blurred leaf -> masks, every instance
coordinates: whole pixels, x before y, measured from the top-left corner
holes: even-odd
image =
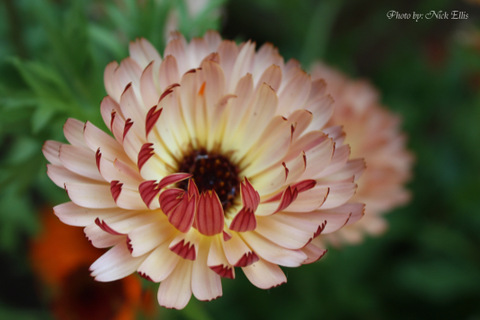
[[[0,225],[0,250],[10,252],[14,251],[19,245],[21,239],[27,235],[32,235],[38,229],[38,220],[32,215],[33,209],[29,202],[17,191],[17,192],[12,188],[2,189],[2,193],[0,197],[0,219],[2,222]]]

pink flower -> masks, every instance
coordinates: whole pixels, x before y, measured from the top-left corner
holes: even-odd
[[[144,38],[131,43],[129,56],[119,64],[113,62],[105,69],[105,84],[108,95],[101,103],[102,116],[113,137],[91,124],[68,119],[63,130],[70,145],[48,140],[43,150],[48,162],[48,176],[59,186],[66,189],[71,201],[55,207],[55,213],[66,224],[85,227],[85,233],[93,245],[100,248],[111,248],[91,266],[92,275],[99,281],[114,281],[135,272],[152,281],[159,282],[158,301],[162,306],[181,309],[187,304],[192,294],[199,300],[212,300],[222,295],[221,277],[235,279],[236,267],[241,268],[248,279],[258,288],[269,289],[287,281],[280,266],[293,267],[317,261],[326,251],[310,242],[319,235],[331,233],[359,219],[363,213],[363,204],[349,202],[356,190],[355,180],[365,166],[362,160],[349,160],[349,147],[343,144],[343,133],[340,127],[324,128],[332,113],[332,100],[325,92],[323,80],[314,81],[292,60],[286,64],[273,46],[267,43],[256,52],[254,43],[246,42],[238,45],[231,41],[223,41],[217,33],[211,32],[189,43],[176,33],[166,47],[163,58]]]
[[[316,64],[312,69],[312,78],[317,79],[323,78],[327,83],[327,90],[332,96],[335,101],[335,112],[327,125],[342,125],[346,133],[346,142],[351,146],[351,155],[355,158],[360,157],[366,160],[366,168],[358,182],[358,191],[353,199],[366,204],[365,215],[362,220],[335,233],[326,237],[332,244],[339,244],[343,242],[355,243],[361,241],[365,233],[377,235],[385,231],[387,226],[384,214],[396,207],[409,201],[410,195],[404,186],[411,176],[411,169],[413,161],[413,156],[406,148],[406,137],[401,131],[401,118],[380,105],[377,91],[368,82],[351,80],[337,71],[322,64]]]

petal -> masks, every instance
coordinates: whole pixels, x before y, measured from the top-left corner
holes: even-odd
[[[296,250],[291,250],[283,248],[277,245],[272,242],[261,236],[256,232],[246,232],[241,234],[241,236],[249,245],[261,258],[270,262],[284,266],[292,267],[296,267],[300,266],[307,257],[303,252]]]
[[[209,301],[217,298],[222,295],[222,289],[221,280],[220,276],[209,268],[207,264],[207,260],[210,243],[210,239],[206,239],[200,243],[200,245],[197,258],[193,264],[192,277],[192,291],[196,298],[202,301]]]
[[[128,242],[130,246],[132,257],[140,256],[147,253],[156,248],[156,247],[172,238],[176,233],[176,231],[164,218],[149,224],[143,225],[135,229],[128,233]]]
[[[182,232],[187,232],[193,224],[196,211],[196,205],[197,197],[193,194],[187,194],[184,190],[173,188],[163,191],[160,195],[159,199],[160,205],[163,211],[167,216],[170,223]]]
[[[176,267],[178,263],[181,259],[178,255],[171,251],[168,247],[168,243],[165,242],[152,251],[139,267],[138,272],[143,275],[146,276],[155,282],[159,282],[167,279]]]
[[[88,208],[96,208],[100,209],[105,208],[113,208],[117,207],[110,190],[110,185],[104,184],[83,184],[77,183],[71,182],[73,183],[66,183],[65,188],[70,198],[75,204]]]
[[[329,188],[329,192],[327,197],[325,201],[320,208],[324,209],[330,209],[338,207],[344,204],[354,196],[356,189],[356,185],[352,182],[347,182],[345,183],[328,184]]]
[[[296,109],[299,109],[303,107],[308,99],[311,87],[311,81],[310,76],[299,68],[298,68],[293,77],[288,81],[288,77],[282,82],[282,86],[279,91],[279,104],[277,114],[287,116]]]
[[[242,159],[241,165],[246,167],[244,173],[247,176],[252,176],[261,172],[276,163],[281,162],[281,160],[288,151],[291,140],[291,124],[283,117],[278,116],[273,118],[267,126],[258,140],[249,151],[246,157]]]
[[[259,288],[264,289],[270,289],[277,286],[287,282],[285,275],[279,266],[275,264],[270,263],[264,260],[261,260],[251,265],[241,269],[252,284]]]
[[[96,180],[100,181],[104,181],[103,177],[100,174],[96,164],[96,160],[95,153],[88,149],[88,148],[69,145],[61,145],[59,152],[59,157],[64,167],[73,172],[85,177]]]
[[[72,145],[84,147],[86,146],[85,141],[83,135],[84,123],[78,120],[72,118],[68,118],[63,128],[65,137]]]
[[[45,157],[51,164],[59,166],[63,164],[62,163],[59,158],[59,151],[62,144],[62,143],[56,141],[48,140],[50,141],[46,141],[42,148],[42,151]]]
[[[83,207],[79,206],[72,202],[68,202],[58,205],[53,208],[54,212],[61,221],[66,224],[74,226],[86,226],[94,223],[95,219],[99,218],[103,220],[109,217],[120,214],[125,211],[121,209],[90,209]]]
[[[258,256],[253,252],[253,250],[248,247],[241,237],[238,236],[238,233],[232,233],[232,237],[230,240],[222,242],[225,255],[230,265],[239,266],[245,266],[250,264],[258,260]]]
[[[90,268],[91,274],[98,281],[103,282],[114,281],[126,277],[135,271],[144,259],[144,257],[133,258],[130,254],[125,243],[120,243],[108,251],[93,263]]]
[[[255,229],[257,225],[254,211],[245,207],[244,207],[236,214],[231,223],[229,227],[230,230],[239,232],[243,232],[255,230]]]
[[[222,243],[223,241],[220,235],[212,238],[207,260],[207,264],[211,269],[222,277],[228,278],[233,280],[235,276],[234,268],[228,261],[225,255]]]
[[[160,285],[157,297],[160,305],[167,308],[182,309],[187,305],[191,297],[192,293],[191,285],[193,262],[183,260],[178,263],[168,278],[162,281]]]
[[[129,49],[130,56],[135,60],[142,69],[146,67],[151,61],[161,61],[161,58],[159,54],[149,41],[143,38],[140,38],[133,42],[130,42]]]
[[[317,261],[321,258],[327,253],[327,249],[323,249],[312,243],[307,244],[302,250],[308,257],[304,262],[304,264],[309,264]]]
[[[278,214],[266,217],[258,217],[256,232],[278,245],[288,249],[300,249],[306,245],[313,237],[318,227],[318,225],[307,220],[291,215],[286,215],[282,213],[278,213]]]
[[[86,143],[92,151],[96,152],[100,148],[103,156],[113,161],[118,158],[120,160],[128,164],[130,161],[126,156],[124,151],[121,145],[112,137],[89,122],[86,122],[84,129],[84,136]]]
[[[88,178],[83,177],[72,172],[66,169],[62,166],[47,164],[47,174],[50,179],[59,187],[64,188],[66,184],[72,183],[81,184],[96,184],[99,182]]]

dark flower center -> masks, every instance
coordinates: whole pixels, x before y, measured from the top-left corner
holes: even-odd
[[[216,192],[225,211],[233,205],[239,191],[239,171],[237,166],[233,164],[226,156],[219,154],[202,150],[193,150],[191,153],[184,157],[179,166],[178,171],[191,173],[194,181],[200,193],[205,191],[212,190]],[[185,180],[178,183],[178,187],[187,190],[188,180]]]

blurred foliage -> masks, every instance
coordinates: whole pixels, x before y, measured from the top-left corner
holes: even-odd
[[[0,290],[0,318],[35,319],[49,317],[45,304],[35,294],[34,283],[25,254],[29,239],[39,229],[37,214],[41,206],[56,204],[66,200],[65,194],[47,179],[41,147],[46,139],[63,140],[62,125],[69,116],[102,126],[98,105],[104,95],[103,71],[108,62],[127,56],[128,42],[138,37],[146,37],[162,52],[166,38],[166,24],[175,20],[179,30],[189,37],[201,35],[208,29],[218,29],[224,37],[274,43],[286,58],[296,57],[306,68],[318,58],[355,77],[367,78],[378,88],[385,105],[403,116],[410,147],[417,157],[414,178],[410,185],[414,197],[410,204],[389,214],[390,230],[382,237],[368,239],[360,245],[338,249],[334,248],[318,263],[294,269],[285,268],[289,282],[281,287],[265,291],[254,288],[239,271],[235,281],[224,280],[224,297],[205,304],[193,299],[184,311],[160,310],[161,319],[218,319],[228,315],[228,319],[322,319],[480,319],[480,232],[480,151],[478,147],[480,136],[480,6],[474,1],[379,1],[251,0],[209,1],[198,14],[192,15],[186,1],[164,0],[71,1],[23,0],[4,0],[0,5],[0,249],[4,262],[0,269],[7,276]],[[455,10],[468,12],[467,20],[389,20],[385,14],[390,10],[425,13],[431,10]]]

